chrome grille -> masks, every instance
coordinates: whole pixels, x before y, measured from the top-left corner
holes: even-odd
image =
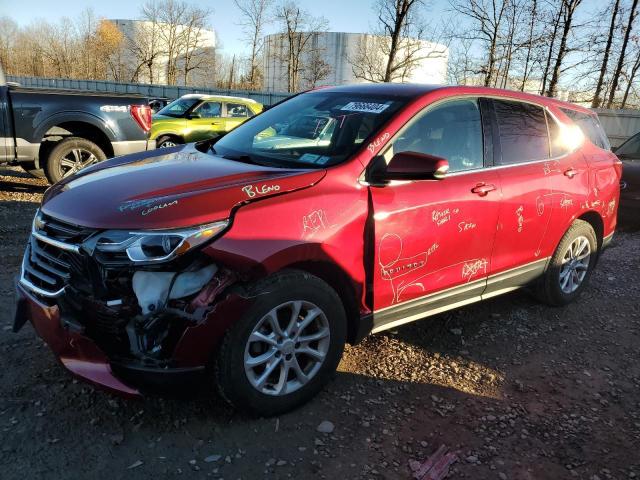
[[[20,283],[37,294],[47,297],[55,297],[62,294],[71,277],[73,266],[78,264],[80,244],[94,232],[94,230],[64,222],[38,212],[34,220],[32,232],[23,260]]]

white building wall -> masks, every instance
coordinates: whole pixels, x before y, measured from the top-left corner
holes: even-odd
[[[148,32],[145,36],[145,31],[150,32],[153,27],[153,23],[147,21],[124,19],[112,19],[111,21],[121,31],[127,42],[131,42],[137,39],[149,37]],[[161,55],[156,58],[153,68],[153,83],[160,84],[167,84],[167,73],[168,55]],[[211,55],[214,55],[214,50],[216,43],[216,36],[214,30],[205,30],[201,32],[201,44],[203,48],[211,49]],[[149,68],[143,67],[140,71],[138,77],[138,83],[151,83]],[[125,61],[132,65],[136,63],[137,61],[133,53],[125,49],[126,53]],[[162,50],[166,50],[166,44],[163,44],[161,35],[157,35],[155,40],[158,42],[157,49]],[[179,74],[177,81],[178,86],[183,84],[183,80]],[[160,30],[164,24],[160,23],[155,26]],[[177,65],[180,66],[180,60]],[[180,29],[177,30],[179,35]]]
[[[367,81],[355,77],[352,66],[352,61],[356,57],[360,43],[374,38],[368,34],[337,32],[317,32],[312,40],[321,52],[322,58],[331,68],[331,72],[325,79],[318,82],[316,86],[331,85],[338,85],[354,83],[363,83]],[[264,37],[264,77],[265,89],[272,91],[287,91],[287,64],[285,60],[287,49],[287,43],[285,34],[274,34]],[[423,50],[425,54],[435,51],[444,53],[423,60],[414,68],[407,82],[433,84],[445,84],[448,58],[448,50],[445,46],[423,41]],[[310,87],[301,79],[300,84],[301,89]],[[381,53],[381,63],[386,60]]]

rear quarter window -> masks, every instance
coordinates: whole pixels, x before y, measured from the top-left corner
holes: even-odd
[[[501,152],[500,164],[514,164],[545,159],[549,158],[550,146],[547,126],[544,109],[536,105],[514,101],[494,100],[493,102],[498,130]]]
[[[596,115],[594,114],[588,114],[569,109],[561,108],[562,112],[566,114],[570,119],[580,127],[584,135],[595,145],[603,149],[610,150],[611,147],[607,137]]]

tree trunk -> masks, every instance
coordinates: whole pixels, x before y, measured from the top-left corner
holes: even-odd
[[[601,95],[605,77],[607,70],[609,57],[613,39],[616,23],[617,14],[618,14],[620,0],[615,0],[606,45],[604,55],[596,88],[591,106],[593,108],[599,108],[601,101]]]
[[[555,20],[554,25],[552,36],[549,45],[549,50],[542,78],[542,84],[540,94],[543,95],[546,89],[547,79],[551,65],[552,55],[553,57],[553,51],[561,18],[563,14],[564,10],[564,1],[562,1],[561,5]]]
[[[626,50],[633,25],[639,0],[634,0],[630,10],[629,19],[619,57],[617,66],[614,72],[613,76],[611,89],[609,93],[609,97],[606,108],[611,108],[614,101],[620,75],[623,69]]]

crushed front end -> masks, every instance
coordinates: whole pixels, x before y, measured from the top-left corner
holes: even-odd
[[[60,360],[72,373],[97,385],[129,395],[138,395],[137,387],[185,380],[203,373],[209,352],[193,354],[191,347],[209,348],[198,337],[216,310],[215,299],[236,279],[232,273],[217,265],[197,247],[214,238],[227,227],[226,221],[180,230],[131,232],[126,230],[101,230],[74,225],[38,212],[33,223],[32,233],[25,252],[18,287],[18,301],[14,330],[18,330],[29,319],[37,332],[49,345]]]

